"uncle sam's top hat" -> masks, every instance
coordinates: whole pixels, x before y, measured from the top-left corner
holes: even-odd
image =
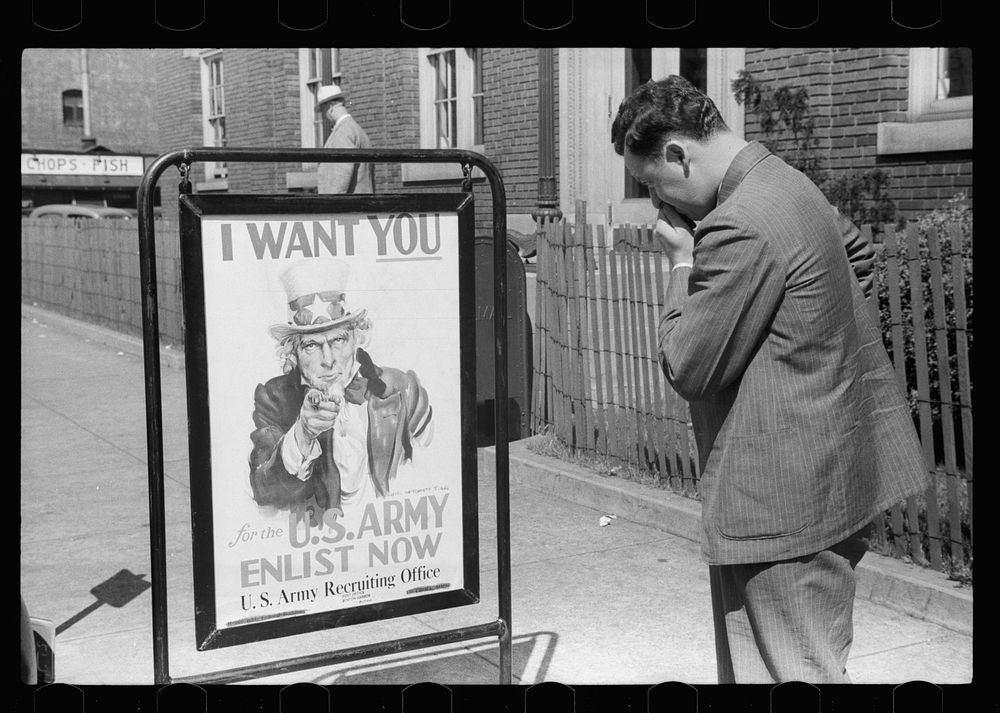
[[[297,334],[312,334],[355,323],[365,317],[366,309],[351,312],[345,305],[345,289],[350,267],[342,261],[321,259],[305,259],[292,264],[280,276],[288,301],[289,318],[287,322],[275,324],[270,327],[271,336],[280,341]]]

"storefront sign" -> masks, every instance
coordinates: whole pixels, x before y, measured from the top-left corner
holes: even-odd
[[[469,194],[370,197],[183,196],[181,206],[187,357],[197,646],[206,649],[478,602],[478,539],[474,432],[473,227]]]
[[[21,175],[84,175],[107,176],[142,176],[144,171],[144,161],[142,156],[65,154],[21,153]]]

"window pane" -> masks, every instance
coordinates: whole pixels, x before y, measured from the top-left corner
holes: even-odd
[[[214,146],[221,147],[225,147],[227,142],[226,139],[225,118],[219,118],[212,121],[212,125],[214,137]],[[214,178],[226,178],[228,174],[228,168],[226,162],[216,162],[213,166]]]
[[[707,73],[707,48],[682,48],[680,51],[680,75],[687,79],[696,87],[703,92],[707,92],[707,85],[706,81]]]
[[[636,89],[651,78],[651,48],[631,48],[626,51],[626,94],[629,95]]]
[[[939,48],[939,59],[938,99],[966,96],[972,96],[972,55],[971,48]]]
[[[83,124],[83,109],[82,90],[67,90],[62,93],[63,121],[65,125],[75,126],[79,126]]]
[[[455,123],[454,109],[453,102],[449,101],[436,102],[436,122],[437,148],[453,148],[456,146],[455,141],[455,133],[454,129]]]
[[[651,48],[632,48],[626,50],[626,94],[630,95],[640,86],[652,78],[652,65]],[[649,198],[648,188],[634,179],[625,168],[625,198]]]
[[[474,109],[474,145],[481,145],[485,142],[483,138],[484,132],[483,108],[483,95],[473,97]]]
[[[473,127],[473,144],[477,146],[484,143],[483,83],[482,49],[470,48],[468,52],[472,63],[473,81],[472,95]]]
[[[319,67],[321,83],[325,85],[332,83],[333,70],[332,65],[333,60],[331,48],[322,48],[318,50],[319,56]]]
[[[307,73],[309,78],[315,78],[320,76],[320,69],[321,65],[319,57],[320,50],[317,48],[309,48],[308,52],[309,60]]]
[[[449,102],[450,126],[450,147],[454,148],[457,147],[457,138],[458,134],[457,129],[457,119],[456,102],[454,101]]]
[[[435,85],[435,99],[449,99],[455,97],[455,55],[454,51],[449,51],[430,56],[430,59],[435,69],[436,80]]]
[[[482,76],[483,72],[482,67],[482,54],[480,50],[476,48],[471,48],[469,51],[473,66],[473,93],[478,94],[482,92]]]

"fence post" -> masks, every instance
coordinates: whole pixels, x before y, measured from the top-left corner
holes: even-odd
[[[942,262],[937,232],[932,226],[927,232],[933,312],[934,336],[937,357],[941,428],[942,432],[946,486],[948,497],[948,516],[951,562],[953,568],[960,568],[964,563],[964,554],[962,538],[960,505],[957,484],[958,472],[955,437],[950,363]]]
[[[577,201],[575,223],[567,251],[568,270],[567,275],[570,304],[569,316],[573,332],[571,349],[574,356],[573,385],[575,391],[574,408],[575,440],[574,444],[576,448],[588,450],[592,448],[593,436],[590,420],[590,390],[586,330],[586,310],[587,306],[586,267],[583,251],[583,235],[586,229],[586,202]]]
[[[926,342],[926,326],[922,274],[919,250],[919,238],[916,226],[910,225],[906,231],[908,250],[907,262],[909,267],[910,289],[918,395],[918,408],[920,428],[920,435],[925,467],[931,475],[931,482],[925,493],[927,518],[929,554],[932,567],[939,570],[941,566],[940,535],[936,486],[936,466],[934,452],[933,431],[930,395],[928,357]]]
[[[952,248],[951,255],[951,268],[954,308],[956,318],[955,331],[957,364],[959,391],[958,395],[963,439],[963,456],[967,493],[967,508],[970,533],[970,549],[973,526],[973,421],[970,366],[969,361],[965,266],[961,230],[959,224],[951,224],[948,230]]]

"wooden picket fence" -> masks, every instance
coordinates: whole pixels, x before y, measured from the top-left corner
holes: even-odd
[[[82,320],[137,337],[142,335],[141,285],[140,281],[138,223],[133,220],[78,220],[39,218],[21,218],[21,300]],[[179,229],[175,220],[156,220],[157,282],[159,321],[161,344],[179,346],[183,344],[183,310],[180,265]]]
[[[661,253],[653,247],[650,227],[626,226],[608,232],[603,225],[571,224],[565,221],[547,224],[545,240],[538,243],[536,282],[536,325],[533,409],[533,431],[549,428],[569,447],[658,474],[677,490],[695,495],[699,478],[687,405],[666,383],[657,364],[657,316],[667,277]]]
[[[654,243],[651,226],[604,226],[564,220],[544,226],[545,239],[538,241],[532,413],[532,432],[551,432],[575,453],[591,456],[606,468],[633,467],[675,490],[697,498],[700,476],[687,404],[668,385],[658,364],[657,323],[669,271]],[[875,232],[877,298],[870,301],[874,316],[886,327],[886,345],[902,385],[911,400],[926,467],[934,482],[927,492],[894,507],[878,519],[879,551],[952,572],[965,569],[972,575],[972,419],[970,350],[971,244],[956,225],[947,227],[945,256],[938,232],[919,233],[914,225],[898,232],[890,227]],[[578,204],[576,216],[586,216],[585,206]],[[861,229],[871,239],[872,225]]]

